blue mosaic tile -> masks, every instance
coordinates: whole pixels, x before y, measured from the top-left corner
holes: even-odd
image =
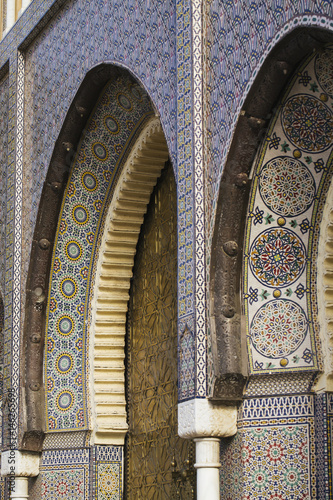
[[[91,453],[89,449],[76,449],[74,450],[44,451],[41,458],[40,471],[36,482],[29,492],[29,496],[34,500],[36,499],[59,500],[59,498],[70,498],[74,500],[87,500],[91,498],[90,491],[91,486],[90,471],[90,467]]]
[[[95,446],[94,449],[95,454],[94,471],[94,497],[98,500],[121,500],[123,496],[122,494],[123,476],[123,448],[119,446]]]
[[[328,459],[328,427],[329,423],[327,417],[327,394],[318,394],[315,398],[315,413],[316,419],[315,418],[316,441],[316,472],[317,494],[317,499],[322,500],[330,498],[328,486],[331,484],[329,480]]]
[[[43,451],[41,459],[39,476],[29,491],[29,497],[33,500],[50,500],[62,498],[69,498],[73,500],[87,500],[91,498],[98,500],[121,500],[122,496],[123,472],[123,448],[119,446],[94,446],[90,448],[54,450]]]
[[[8,75],[0,81],[0,114],[2,118],[0,125],[0,290],[3,296],[4,295],[5,283],[5,263],[4,259],[6,254],[5,249],[5,238],[6,230],[5,226],[6,216],[6,199],[7,195],[6,190],[6,181],[7,171],[6,167],[7,163],[7,152],[8,130]]]

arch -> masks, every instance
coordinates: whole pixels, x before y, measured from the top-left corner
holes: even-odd
[[[211,363],[212,375],[208,390],[210,398],[218,400],[236,401],[242,398],[247,375],[246,339],[242,332],[240,291],[245,223],[245,218],[249,197],[251,168],[260,142],[265,132],[278,98],[288,79],[300,61],[312,50],[322,48],[331,38],[330,33],[317,29],[309,29],[299,28],[287,36],[274,48],[262,67],[248,95],[239,118],[225,167],[222,175],[218,200],[212,246],[210,273],[211,348],[212,352]]]
[[[127,428],[124,371],[124,351],[126,328],[126,317],[134,258],[142,222],[153,189],[168,157],[168,150],[158,117],[152,118],[138,138],[122,171],[108,211],[97,267],[92,314],[90,362],[93,368],[91,372],[91,381],[95,412],[93,416],[94,442],[101,443],[123,444]]]
[[[317,280],[318,232],[322,212],[322,207],[331,178],[333,135],[333,118],[331,107],[333,93],[330,78],[330,69],[333,63],[332,45],[310,54],[297,69],[289,83],[270,122],[253,168],[253,177],[251,194],[247,217],[244,250],[243,294],[250,370],[251,374],[285,374],[301,372],[317,372],[320,367],[320,359],[317,318],[317,292],[315,284]]]
[[[98,101],[100,95],[107,82],[113,82],[122,77],[132,85],[138,85],[127,71],[117,67],[103,64],[88,73],[77,94],[72,104],[55,146],[42,194],[33,241],[27,285],[26,314],[24,331],[26,350],[25,354],[26,364],[25,368],[26,420],[23,426],[23,431],[20,446],[24,449],[38,451],[42,449],[45,427],[45,422],[43,388],[43,368],[44,336],[45,326],[47,322],[47,298],[50,293],[49,281],[51,265],[55,249],[54,244],[57,237],[57,227],[60,214],[64,204],[65,197],[68,193],[68,180],[71,174],[81,139],[89,124],[91,115]],[[131,123],[127,124],[131,138],[120,154],[125,161],[142,127],[150,116],[155,116],[149,98],[142,89],[138,91],[143,97],[146,108],[146,115],[138,129],[131,131]],[[121,169],[118,169],[114,181],[118,179]],[[105,202],[104,211],[109,203]]]

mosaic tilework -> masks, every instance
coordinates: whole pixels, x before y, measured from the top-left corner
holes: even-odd
[[[176,166],[176,127],[175,13],[172,2],[151,2],[148,10],[146,3],[141,1],[109,2],[79,0],[74,2],[67,2],[60,12],[52,20],[47,27],[28,49],[26,55],[27,80],[26,89],[28,129],[32,135],[27,138],[27,148],[25,152],[26,165],[30,171],[26,179],[28,194],[25,203],[27,230],[24,236],[24,248],[30,248],[32,232],[35,222],[39,199],[43,183],[55,142],[70,104],[87,71],[100,62],[114,62],[129,68],[146,87],[160,114],[172,158]]]
[[[21,279],[20,268],[21,254],[20,237],[22,228],[21,223],[22,208],[21,203],[21,188],[20,184],[22,163],[16,173],[15,162],[21,160],[20,148],[16,149],[16,123],[22,116],[18,114],[17,97],[17,87],[21,92],[23,81],[22,61],[16,54],[12,57],[8,81],[8,107],[7,174],[6,220],[5,255],[5,276],[4,305],[5,312],[4,325],[4,394],[11,388],[13,401],[11,406],[12,424],[11,431],[8,426],[8,419],[4,417],[3,436],[3,441],[6,446],[10,444],[15,446],[17,439],[17,433],[19,390],[20,347],[21,307],[21,299],[20,295]],[[16,199],[16,189],[19,185],[18,193]]]
[[[333,464],[332,460],[333,444],[332,438],[333,434],[333,394],[328,392],[327,397],[327,417],[328,421],[327,432],[327,452],[328,474],[329,480],[328,482],[330,494],[332,497],[333,491]]]
[[[222,441],[221,452],[221,498],[237,500],[250,499],[278,499],[283,500],[316,498],[314,435],[314,409],[312,396],[283,397],[262,399],[250,399],[245,401],[240,411],[237,436]]]
[[[195,301],[196,323],[196,337],[195,356],[188,356],[189,363],[196,363],[196,376],[195,378],[197,386],[196,395],[203,398],[206,394],[206,365],[207,361],[206,354],[206,296],[205,257],[204,184],[203,143],[203,128],[202,124],[203,112],[202,79],[203,75],[202,56],[202,4],[201,0],[196,0],[192,2],[191,10],[192,12],[192,50],[193,94],[193,140],[194,144],[193,153],[193,167],[194,172],[195,194],[194,200],[195,206],[195,221],[194,225],[195,229]]]
[[[195,375],[195,361],[193,358],[193,353],[195,350],[195,340],[194,335],[187,325],[184,330],[179,337],[179,355],[178,353],[179,361],[178,392],[178,397],[180,401],[184,400],[190,390],[190,393],[194,393]]]
[[[21,315],[21,278],[22,224],[22,205],[23,185],[22,181],[23,173],[23,142],[24,86],[24,59],[22,53],[17,52],[17,74],[16,103],[16,124],[15,151],[15,197],[14,222],[15,226],[14,235],[14,243],[13,247],[14,253],[13,271],[12,292],[12,305],[13,309],[12,322],[11,377],[11,386],[12,390],[15,395],[15,403],[11,407],[11,416],[14,421],[18,422],[19,405],[20,395],[19,381],[20,373],[20,357]],[[18,435],[18,431],[15,426],[12,430],[10,440],[12,446],[17,443]]]
[[[145,2],[139,1],[134,6],[132,1],[123,4],[93,1],[33,0],[0,45],[0,69],[10,60],[8,140],[9,163],[7,185],[9,194],[7,201],[6,274],[7,291],[4,297],[6,308],[5,330],[6,334],[5,353],[5,373],[6,385],[10,384],[11,354],[14,353],[15,367],[19,368],[18,346],[11,341],[12,325],[14,320],[14,337],[18,335],[19,326],[17,305],[12,318],[13,239],[14,235],[15,131],[17,112],[16,102],[17,78],[17,47],[23,45],[28,50],[25,54],[27,62],[26,109],[24,165],[25,181],[25,194],[23,202],[23,224],[17,223],[16,237],[23,225],[22,260],[20,279],[22,288],[21,303],[25,302],[24,291],[33,231],[42,187],[54,145],[68,108],[87,70],[99,63],[108,61],[131,67],[133,72],[148,88],[160,112],[172,154],[175,160],[176,137],[175,9],[172,2],[153,2],[147,10]],[[41,75],[49,86],[40,88],[36,75]],[[52,54],[53,58],[45,67],[45,54]],[[17,389],[17,377],[14,373],[13,384]],[[66,3],[63,11],[58,15],[59,8]],[[38,37],[38,31],[44,28],[43,33]]]
[[[330,485],[329,476],[328,449],[328,431],[327,408],[327,393],[315,395],[315,416],[316,444],[316,471],[317,493],[317,499],[320,500],[330,498],[328,485]]]
[[[72,450],[43,451],[40,467],[40,473],[32,490],[29,497],[35,500],[39,499],[56,500],[63,498],[74,500],[87,500],[91,498],[90,491],[91,484],[90,469],[90,461],[91,453],[89,449],[74,449]]]
[[[257,377],[250,377],[245,388],[245,394],[247,397],[256,396],[264,396],[284,394],[293,394],[306,393],[311,392],[316,374],[310,373],[299,373],[290,373],[267,375],[261,375]]]
[[[123,470],[123,448],[118,446],[94,446],[90,448],[82,448],[58,450],[44,450],[42,456],[39,475],[29,493],[32,500],[38,500],[42,499],[49,500],[64,498],[72,500],[88,500],[92,498],[99,500],[121,500],[122,496]]]
[[[194,251],[193,212],[193,184],[192,155],[192,122],[191,109],[192,105],[191,94],[192,79],[191,70],[191,22],[190,1],[180,0],[177,4],[177,67],[178,87],[177,110],[178,136],[178,176],[177,180],[178,192],[178,252],[181,262],[178,273],[178,303],[179,319],[183,320],[187,317],[189,321],[193,320],[194,302],[194,292],[195,288],[193,259]],[[195,387],[189,388],[181,395],[188,399],[195,396]],[[178,327],[179,336],[182,328]]]
[[[83,448],[89,445],[90,436],[90,432],[82,431],[78,431],[74,432],[66,432],[46,433],[43,444],[43,448],[50,450],[68,448]]]
[[[247,223],[244,253],[244,296],[250,366],[252,372],[259,373],[278,371],[312,370],[318,366],[315,336],[317,310],[316,267],[311,261],[316,261],[319,228],[321,217],[319,200],[324,199],[331,177],[331,161],[330,154],[333,142],[333,130],[332,95],[323,91],[323,84],[328,89],[326,73],[333,64],[333,48],[327,48],[323,54],[316,54],[303,63],[293,78],[270,125],[254,170]]]
[[[208,168],[206,172],[207,194],[206,200],[208,244],[210,248],[217,199],[219,188],[219,181],[239,114],[250,88],[266,56],[283,36],[300,26],[317,26],[333,30],[333,6],[331,2],[314,2],[307,0],[300,2],[290,2],[286,0],[279,0],[272,2],[241,0],[236,1],[212,0],[208,2],[207,25],[207,99],[206,116],[207,136],[206,161]]]
[[[94,497],[98,500],[122,500],[123,467],[123,447],[114,447],[98,446],[95,447],[94,482]]]
[[[47,387],[46,400],[46,418],[48,430],[87,428],[88,422],[86,385],[87,347],[87,328],[89,309],[89,297],[95,254],[98,249],[100,232],[110,197],[125,156],[147,118],[152,116],[153,112],[148,99],[139,86],[128,79],[120,78],[110,84],[100,97],[99,102],[82,138],[72,169],[64,197],[54,248],[51,267],[49,295],[45,363],[45,378]]]
[[[194,349],[187,349],[188,364],[192,365],[196,356],[196,369],[195,380],[188,381],[179,395],[180,400],[184,401],[196,397],[205,397],[206,393],[205,297],[204,234],[203,162],[202,143],[202,76],[201,3],[184,0],[177,0],[177,73],[178,79],[177,86],[178,90],[177,109],[178,131],[178,215],[179,227],[178,244],[179,248],[178,297],[179,322],[178,329],[180,337],[182,331],[181,324],[185,322],[190,323],[196,317]],[[188,375],[192,370],[183,365]]]
[[[6,210],[6,186],[7,144],[8,136],[7,138],[8,130],[8,75],[0,81],[0,114],[2,118],[0,122],[0,290],[3,295],[4,293],[5,279],[5,263],[4,259],[5,255],[5,232]]]

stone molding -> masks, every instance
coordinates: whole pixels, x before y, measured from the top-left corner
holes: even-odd
[[[178,405],[178,433],[180,437],[185,438],[210,437],[226,437],[233,436],[237,431],[237,406],[215,405],[207,399],[195,399],[189,401],[183,402]]]
[[[33,453],[21,452],[17,450],[9,450],[1,453],[1,475],[4,476],[33,477],[38,476],[39,472],[40,455],[36,453],[34,455]]]

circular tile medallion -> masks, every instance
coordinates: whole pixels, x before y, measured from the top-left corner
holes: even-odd
[[[63,353],[57,358],[56,365],[57,371],[61,374],[65,374],[69,372],[73,367],[73,359],[71,355],[67,353]]]
[[[250,267],[253,274],[263,285],[276,288],[281,287],[288,286],[297,280],[304,270],[306,259],[306,251],[303,243],[295,233],[286,229],[279,228],[275,228],[263,232],[255,239],[251,246],[250,253]]]
[[[74,321],[71,317],[67,315],[63,315],[58,319],[57,324],[57,329],[58,333],[62,335],[67,336],[74,332],[74,328],[75,326]]]
[[[281,157],[274,158],[266,163],[262,168],[259,179],[259,189],[262,198],[267,207],[275,213],[287,217],[294,217],[303,213],[312,205],[316,190],[314,178],[308,168],[300,161],[290,157]]]
[[[333,121],[332,110],[320,100],[312,96],[300,94],[289,98],[283,108],[281,118],[284,131],[290,142],[298,148],[306,152],[313,153],[318,153],[326,150],[331,146],[333,139]]]
[[[56,400],[56,402],[57,406],[60,411],[67,411],[73,406],[74,400],[74,395],[71,391],[67,390],[63,390],[58,396]]]
[[[267,303],[258,310],[252,321],[250,331],[251,340],[255,349],[261,354],[270,358],[284,358],[294,352],[303,342],[307,332],[308,324],[306,316],[303,310],[299,305],[292,301],[286,300],[274,300]]]
[[[317,55],[315,61],[315,72],[320,85],[325,92],[327,94],[333,97],[333,50],[328,48],[322,52]]]

